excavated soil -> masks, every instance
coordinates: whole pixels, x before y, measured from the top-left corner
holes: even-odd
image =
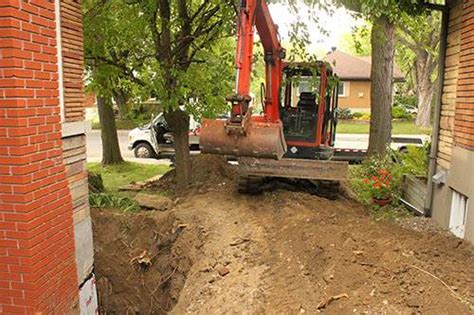
[[[120,215],[115,211],[93,211],[96,252],[96,265],[102,308],[106,313],[143,313],[158,314],[166,312],[208,314],[235,313],[307,313],[323,312],[329,314],[363,313],[412,314],[471,314],[474,309],[474,249],[471,244],[453,237],[435,228],[415,229],[413,223],[405,221],[401,224],[373,219],[364,207],[347,197],[332,201],[305,193],[279,190],[257,196],[240,195],[236,193],[235,169],[222,160],[199,155],[193,163],[200,166],[193,174],[194,185],[176,200],[172,210],[158,213],[154,212]],[[129,262],[144,249],[153,253],[152,265],[144,269]],[[168,175],[150,190],[172,182],[172,175]]]

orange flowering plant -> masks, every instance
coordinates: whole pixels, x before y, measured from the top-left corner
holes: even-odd
[[[392,186],[392,175],[388,170],[382,169],[377,171],[377,175],[373,175],[362,180],[367,185],[367,189],[371,196],[371,197],[379,200],[390,199],[392,196],[393,187]]]

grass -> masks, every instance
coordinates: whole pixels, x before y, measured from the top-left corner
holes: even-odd
[[[131,120],[127,119],[116,119],[116,126],[117,130],[130,130],[136,128],[139,124]],[[93,130],[97,130],[101,129],[100,127],[100,123],[97,119],[97,121],[92,121],[92,128]]]
[[[101,174],[105,188],[107,193],[117,194],[119,192],[119,188],[133,182],[143,181],[150,178],[167,172],[170,168],[166,165],[155,165],[141,164],[129,162],[125,162],[121,164],[108,166],[103,166],[99,163],[88,163],[87,168],[89,171]]]
[[[403,134],[407,135],[414,134],[422,134],[431,135],[431,128],[421,128],[417,127],[413,121],[394,121],[392,127],[392,134]],[[370,126],[368,122],[346,121],[340,120],[337,126],[337,133],[342,134],[368,134]]]

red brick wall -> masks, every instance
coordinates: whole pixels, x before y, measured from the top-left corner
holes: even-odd
[[[459,67],[459,73],[457,93],[457,98],[455,116],[455,125],[454,129],[455,137],[455,144],[459,146],[470,150],[474,150],[474,1],[464,0],[463,21],[461,32],[461,43]]]
[[[76,303],[78,294],[74,249],[71,196],[67,183],[62,151],[55,30],[54,1],[40,0],[1,0],[0,5],[0,313],[24,312],[69,313]]]

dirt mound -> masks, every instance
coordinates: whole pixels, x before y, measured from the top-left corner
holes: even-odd
[[[178,206],[176,214],[195,224],[203,226],[210,236],[203,245],[203,253],[196,260],[181,296],[173,312],[179,314],[186,312],[202,314],[211,313],[280,313],[317,312],[324,302],[330,301],[323,309],[330,314],[369,313],[398,313],[402,314],[425,313],[439,314],[443,313],[466,314],[472,310],[474,300],[473,271],[474,254],[472,245],[443,233],[431,232],[421,232],[405,229],[391,222],[374,220],[361,205],[349,199],[341,198],[335,202],[305,193],[280,190],[259,196],[246,196],[235,194],[218,194],[214,192],[193,196]],[[224,264],[229,273],[220,277],[218,266]],[[335,300],[330,299],[338,296],[342,298]]]
[[[334,201],[298,191],[279,189],[255,196],[237,194],[235,185],[236,169],[220,157],[204,155],[193,157],[193,183],[190,189],[173,202],[170,210],[163,212],[149,212],[124,215],[113,211],[92,210],[96,251],[96,269],[103,313],[145,313],[158,314],[170,312],[177,314],[302,313],[315,313],[321,311],[329,314],[376,313],[399,314],[468,314],[474,312],[474,250],[472,244],[458,239],[432,226],[432,220],[420,220],[403,221],[399,224],[390,221],[374,219],[362,205],[344,196]],[[170,171],[156,184],[169,190],[173,189],[174,174]]]
[[[185,283],[187,273],[192,265],[191,254],[188,249],[194,247],[196,241],[189,237],[180,238],[186,227],[179,224],[171,213],[148,212],[144,213],[121,214],[115,210],[103,210],[93,209],[92,212],[95,247],[95,270],[97,277],[101,314],[164,314],[173,308]]]
[[[204,154],[200,154],[191,156],[191,184],[187,191],[179,193],[192,193],[197,191],[202,192],[213,188],[216,189],[221,189],[229,187],[233,187],[237,178],[237,167],[229,164],[224,156]],[[173,193],[176,192],[176,176],[175,169],[172,169],[161,177],[158,181],[149,183],[146,188],[152,190],[154,189],[165,190]]]

